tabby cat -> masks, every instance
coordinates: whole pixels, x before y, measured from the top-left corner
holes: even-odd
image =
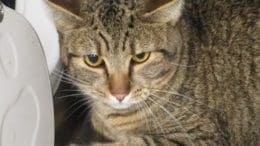
[[[217,146],[226,145],[239,146],[254,146],[259,145],[259,124],[257,120],[259,116],[259,61],[259,6],[256,0],[150,0],[50,0],[49,4],[53,7],[55,21],[60,37],[62,60],[67,72],[64,76],[66,81],[71,81],[79,90],[82,95],[86,106],[90,107],[89,115],[86,119],[85,127],[92,127],[94,132],[86,138],[86,142],[71,145],[112,146],[146,146],[161,145],[178,146],[185,145],[192,146],[203,145]]]

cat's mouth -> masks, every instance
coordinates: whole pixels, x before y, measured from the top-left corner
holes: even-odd
[[[111,96],[110,95],[108,99],[105,103],[106,105],[115,110],[120,111],[134,110],[138,108],[140,106],[139,103],[140,102],[142,101],[138,101],[132,100],[134,99],[130,96],[132,95],[127,95],[124,100],[120,101],[118,101],[115,97]]]
[[[117,100],[114,96],[109,96],[108,100],[107,101],[107,106],[108,104],[111,108],[115,109],[120,110],[131,108],[134,104],[134,103],[131,99],[131,95],[127,95],[122,101]]]

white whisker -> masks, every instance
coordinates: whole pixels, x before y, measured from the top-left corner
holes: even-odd
[[[181,106],[181,105],[171,101],[169,99],[161,98],[159,96],[152,94],[151,95],[161,100],[164,100],[168,102],[166,103],[169,103],[178,107],[184,108],[185,110],[185,111],[189,112],[194,115],[198,117],[199,118],[201,117],[197,114],[191,111],[187,108],[183,106]]]
[[[174,63],[170,63],[170,65],[172,65],[186,68],[192,68],[197,66],[194,65],[185,65]]]
[[[88,85],[90,84],[86,82],[78,79],[66,73],[58,71],[54,71],[53,74],[58,76],[58,78],[61,74],[62,76],[62,78],[68,80],[66,81],[71,81],[84,85]]]
[[[148,111],[154,119],[155,120],[155,124],[157,124],[157,126],[159,126],[159,130],[160,129],[162,133],[166,140],[167,138],[165,134],[165,132],[162,127],[158,119],[154,114],[150,108],[144,100],[145,108],[146,109],[148,109]],[[167,140],[167,145],[169,146],[169,142]],[[157,129],[158,127],[155,127],[157,131]]]
[[[54,100],[58,100],[63,99],[68,97],[72,97],[76,98],[77,96],[81,96],[86,95],[82,93],[78,93],[76,94],[71,94],[58,97],[54,97],[57,98]]]
[[[72,111],[65,119],[66,120],[67,120],[78,110],[84,106],[86,106],[86,104],[84,103],[82,104]]]
[[[190,136],[187,131],[178,120],[174,115],[169,112],[171,111],[169,111],[163,106],[158,103],[154,100],[150,98],[148,98],[148,99],[160,107],[160,109],[161,109],[169,115],[170,117],[171,118],[179,125],[182,130],[182,132],[184,132],[188,138],[192,146],[194,146],[194,145],[193,141],[192,141]]]
[[[157,92],[169,94],[175,95],[181,97],[182,97],[189,100],[197,103],[209,108],[213,110],[222,111],[219,109],[217,109],[213,107],[208,105],[205,103],[198,101],[198,99],[193,98],[183,94],[181,94],[175,91],[170,91],[172,90],[169,91],[165,90],[161,90],[153,88],[147,88],[150,89],[155,92]]]

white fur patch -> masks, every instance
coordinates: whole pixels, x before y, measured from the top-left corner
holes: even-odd
[[[130,94],[128,95],[120,102],[115,98],[117,97],[111,96],[109,98],[108,104],[112,107],[116,109],[126,109],[132,106],[135,102],[132,101],[131,96]]]

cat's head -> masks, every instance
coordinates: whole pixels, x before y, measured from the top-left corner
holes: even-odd
[[[77,85],[84,94],[98,105],[107,105],[112,108],[120,110],[132,107],[145,100],[151,96],[152,90],[161,89],[171,84],[171,80],[173,80],[181,54],[182,42],[180,33],[175,26],[181,16],[183,4],[183,0],[162,0],[160,1],[154,0],[80,0],[67,10],[70,4],[65,1],[62,6],[52,5],[56,11],[55,15],[57,28],[60,34],[61,40],[62,61],[68,67],[68,71],[75,85]],[[61,4],[59,0],[52,0]]]

